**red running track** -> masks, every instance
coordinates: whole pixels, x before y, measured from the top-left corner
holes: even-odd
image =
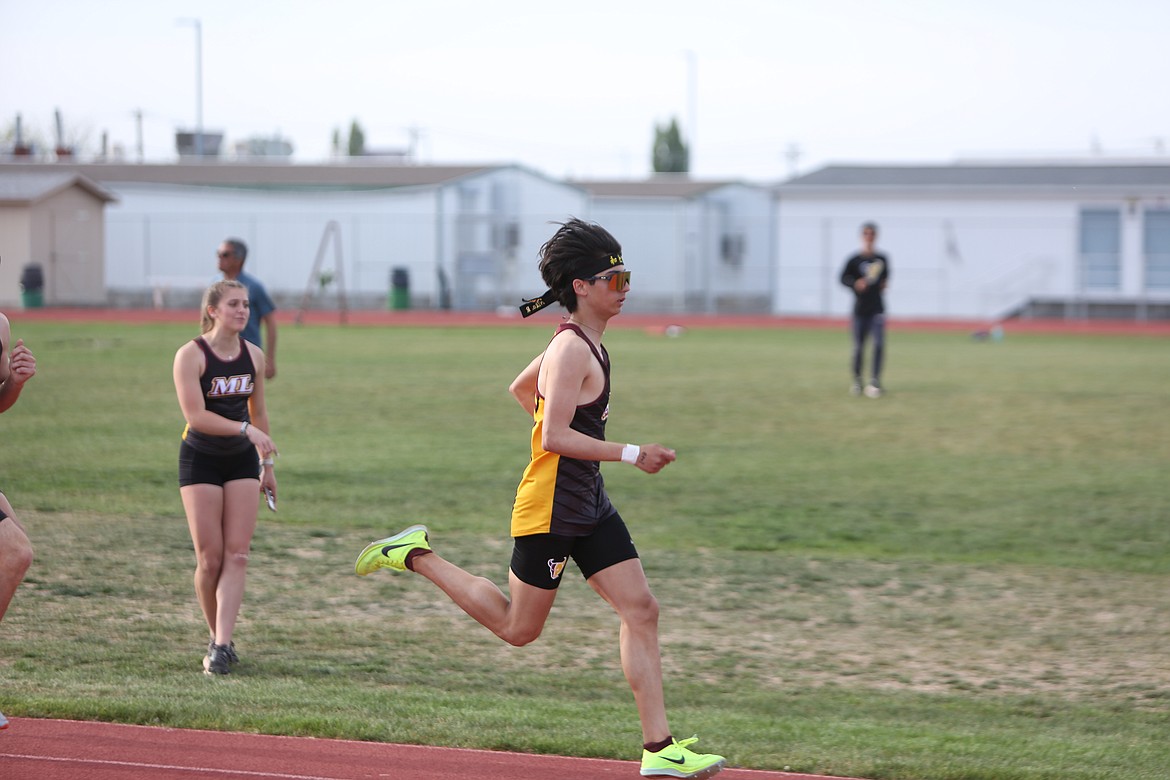
[[[609,778],[640,779],[638,762],[379,743],[191,730],[79,721],[13,718],[9,728],[0,732],[0,776],[5,780],[271,780],[363,780],[381,778],[400,780],[593,780]],[[843,780],[812,775],[739,769],[728,769],[717,775],[718,780]]]

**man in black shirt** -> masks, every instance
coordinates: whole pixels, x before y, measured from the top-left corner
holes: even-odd
[[[865,394],[869,398],[879,398],[883,393],[881,380],[884,352],[885,312],[883,293],[887,286],[890,273],[888,258],[875,250],[877,226],[870,221],[861,226],[862,249],[847,260],[840,277],[841,283],[852,290],[855,296],[852,320],[852,339],[853,343],[852,362],[853,381],[851,392],[855,395]],[[871,373],[871,381],[863,387],[862,381],[865,343],[871,336],[873,343]]]

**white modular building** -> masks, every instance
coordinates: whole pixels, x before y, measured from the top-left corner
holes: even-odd
[[[189,162],[176,164],[0,163],[0,183],[26,188],[28,174],[82,176],[103,194],[102,232],[59,231],[58,250],[44,250],[47,304],[190,306],[217,275],[214,250],[227,237],[240,238],[251,247],[246,269],[265,283],[282,308],[406,306],[466,310],[511,309],[544,289],[537,269],[538,249],[562,220],[571,215],[598,221],[619,239],[635,280],[627,311],[695,313],[760,312],[784,316],[842,317],[849,312],[852,296],[837,280],[844,261],[858,247],[860,225],[871,220],[879,225],[878,246],[890,256],[892,277],[886,301],[892,318],[996,320],[1011,316],[1170,318],[1170,166],[1165,161],[922,165],[831,165],[771,187],[669,176],[617,181],[558,181],[518,165],[420,166],[357,161],[325,165]],[[59,228],[81,212],[49,198],[40,208]],[[68,253],[96,267],[65,274],[58,267]],[[61,253],[68,240],[88,235],[86,249]],[[9,204],[20,214],[20,198]]]
[[[572,182],[590,194],[592,218],[607,228],[622,243],[626,265],[633,273],[628,311],[709,313],[768,313],[773,297],[773,276],[776,268],[773,194],[765,187],[730,181],[698,181],[679,175],[659,175],[646,180],[584,180]]]
[[[772,311],[783,315],[846,316],[853,298],[837,279],[845,261],[859,246],[861,224],[871,221],[879,225],[878,247],[890,256],[891,279],[886,298],[890,317],[996,320],[1011,316],[1170,318],[1170,165],[1163,161],[1122,164],[1097,161],[1078,163],[908,165],[896,166],[831,165],[777,185],[777,272]]]
[[[163,165],[102,164],[40,165],[31,168],[77,171],[98,182],[118,199],[106,209],[104,287],[109,302],[115,305],[187,306],[198,303],[198,295],[218,276],[215,251],[224,238],[238,238],[250,247],[245,270],[260,279],[283,308],[306,301],[313,307],[329,307],[344,301],[350,308],[389,305],[395,300],[425,308],[480,309],[519,305],[521,297],[543,291],[536,263],[538,249],[552,231],[549,222],[587,211],[587,196],[580,188],[548,178],[520,166],[417,166],[354,164],[319,165],[184,163]],[[17,168],[6,164],[0,173]]]
[[[32,171],[83,174],[117,196],[106,212],[101,294],[112,306],[195,306],[203,289],[218,277],[214,251],[225,238],[238,238],[250,247],[245,271],[261,279],[283,309],[295,306],[364,308],[396,305],[463,310],[517,309],[522,299],[544,291],[537,267],[539,248],[566,217],[575,216],[603,224],[623,243],[636,282],[626,310],[637,312],[767,312],[774,296],[775,212],[770,188],[726,181],[694,181],[685,176],[656,176],[646,180],[570,182],[556,181],[519,165],[421,166],[360,161],[322,165],[183,161],[176,164],[78,163],[0,164],[0,177]]]

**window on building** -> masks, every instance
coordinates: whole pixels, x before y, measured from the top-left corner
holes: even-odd
[[[1080,216],[1080,285],[1082,290],[1118,290],[1120,286],[1121,232],[1121,215],[1118,209],[1083,209]]]
[[[1170,290],[1170,210],[1150,210],[1145,212],[1143,233],[1144,273],[1145,286],[1147,290]]]

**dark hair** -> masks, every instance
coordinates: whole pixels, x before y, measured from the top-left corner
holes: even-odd
[[[567,222],[559,223],[560,227],[540,249],[539,269],[542,277],[560,304],[571,313],[577,308],[577,297],[572,285],[574,280],[591,275],[594,269],[611,257],[620,257],[622,251],[619,243],[610,233],[599,225],[571,217]]]
[[[238,258],[242,264],[246,259],[248,251],[246,244],[242,240],[235,238],[227,238],[223,243],[231,247],[234,256]]]
[[[861,227],[861,232],[865,232],[871,230],[876,234],[878,231],[877,223],[873,222],[864,222]]]

